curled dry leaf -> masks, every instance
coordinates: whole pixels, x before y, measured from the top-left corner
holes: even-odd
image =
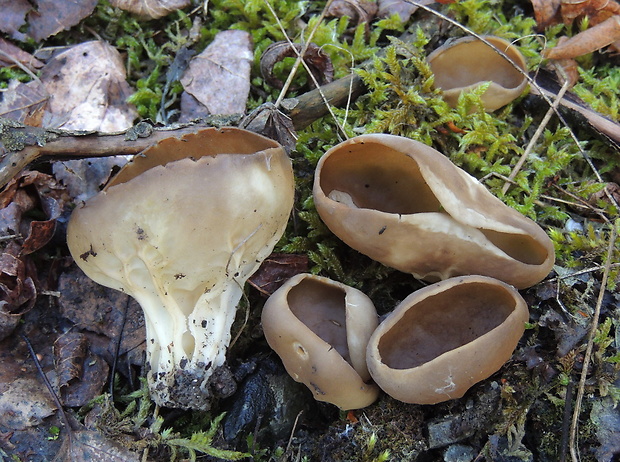
[[[292,119],[277,108],[273,103],[267,102],[258,107],[245,117],[240,123],[240,127],[263,135],[279,142],[289,154],[296,147],[297,136]]]
[[[23,240],[20,251],[20,255],[26,255],[39,249],[49,242],[53,235],[55,228],[56,220],[60,215],[67,199],[66,191],[52,176],[36,171],[24,171],[10,182],[0,194],[0,207],[4,221],[0,223],[0,231],[6,234],[19,234]],[[44,214],[46,220],[36,220],[31,218],[32,212],[36,215]]]
[[[137,116],[137,110],[125,102],[132,91],[126,81],[126,74],[121,56],[116,49],[102,41],[90,41],[70,48],[52,58],[42,70],[41,79],[51,97],[49,101],[49,118],[43,124],[47,127],[80,130],[95,130],[105,132],[121,131],[130,127]]]
[[[19,257],[19,246],[14,242],[10,242],[0,256],[0,341],[9,336],[17,326],[23,314],[32,309],[36,300],[36,286],[33,278],[36,272],[31,262]]]
[[[184,8],[190,4],[191,0],[110,0],[111,5],[140,16],[155,19],[162,17],[176,10]]]
[[[560,10],[561,0],[531,0],[537,25],[540,30],[543,30],[548,27],[559,23],[562,20]]]
[[[58,337],[53,347],[55,368],[58,380],[58,384],[61,389],[67,386],[73,381],[81,377],[83,362],[86,356],[87,348],[87,341],[86,336],[77,332],[70,331]]]
[[[109,367],[105,361],[90,352],[88,339],[86,335],[75,331],[71,331],[59,336],[54,345],[54,361],[57,378],[61,393],[62,402],[67,406],[75,407],[85,405],[101,393],[107,379]]]
[[[297,57],[303,48],[303,45],[298,43],[293,44],[294,50],[287,41],[280,41],[272,44],[264,51],[260,61],[260,68],[263,77],[268,84],[276,88],[283,88],[284,82],[275,75],[275,65],[279,62],[288,57]],[[333,80],[334,71],[330,56],[314,43],[310,43],[303,58],[305,62],[320,86]],[[313,81],[309,81],[309,86],[314,87]],[[296,89],[293,85],[290,89]]]
[[[568,59],[577,57],[600,49],[613,44],[620,39],[620,16],[612,16],[596,26],[588,29],[564,41],[557,46],[543,51],[543,56],[548,59]]]
[[[567,25],[572,24],[576,19],[587,16],[589,19],[590,26],[594,26],[602,22],[615,14],[620,14],[620,5],[613,0],[561,0],[560,11],[563,22]]]
[[[181,83],[186,91],[205,107],[205,115],[212,114],[227,114],[244,113],[250,88],[250,72],[253,56],[251,38],[250,34],[244,31],[236,30],[229,30],[218,33],[213,41],[203,52],[191,59],[189,66],[181,79]],[[182,104],[182,113],[187,110]]]
[[[341,17],[345,16],[350,18],[351,23],[358,25],[365,22],[369,22],[373,19],[377,12],[378,7],[376,1],[360,0],[335,0],[330,5],[327,11],[327,16],[337,17]]]

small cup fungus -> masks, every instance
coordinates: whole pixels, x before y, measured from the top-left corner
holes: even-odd
[[[333,147],[320,159],[316,170],[313,193],[317,211],[330,230],[351,247],[386,265],[433,282],[455,276],[473,274],[493,276],[521,289],[541,281],[550,271],[554,262],[553,243],[539,226],[499,200],[474,178],[453,164],[439,152],[419,142],[402,137],[383,134],[369,134],[352,138]]]
[[[227,128],[205,130],[178,138],[168,138],[147,149],[121,170],[103,191],[75,209],[68,225],[67,237],[69,248],[77,264],[90,278],[103,285],[120,290],[134,297],[144,309],[147,333],[147,375],[153,400],[163,406],[208,410],[211,393],[209,379],[215,370],[225,363],[225,356],[231,337],[230,330],[245,282],[269,254],[283,233],[293,204],[294,180],[290,159],[278,143],[245,130]]]
[[[486,82],[491,84],[481,97],[485,110],[493,111],[511,102],[522,94],[527,84],[527,80],[524,74],[527,70],[525,59],[516,47],[501,38],[490,36],[484,36],[486,40],[507,56],[514,64],[512,64],[491,47],[475,37],[465,37],[446,44],[433,51],[428,57],[428,61],[435,76],[434,86],[442,89],[444,98],[450,106],[455,107],[461,93],[470,91]],[[515,65],[524,72],[519,72]]]
[[[366,363],[366,348],[371,335],[379,323],[373,302],[364,294],[358,290],[327,278],[306,274],[300,274],[290,279],[269,297],[265,305],[262,315],[263,330],[268,343],[281,358],[287,371],[296,381],[304,383],[313,393],[316,400],[329,402],[343,409],[363,408],[374,402],[378,395],[378,388],[371,383]]]
[[[526,303],[514,288],[494,279],[482,276],[464,276],[446,280],[424,288],[405,298],[374,332],[368,344],[367,356],[368,366],[373,379],[387,394],[403,402],[419,404],[433,404],[461,397],[474,384],[488,377],[499,369],[510,357],[524,331],[528,315]]]

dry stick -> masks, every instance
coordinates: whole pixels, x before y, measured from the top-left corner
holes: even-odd
[[[620,221],[616,221],[613,225],[608,248],[605,266],[598,298],[593,317],[588,339],[587,347],[585,352],[577,395],[573,413],[569,442],[571,458],[573,462],[578,462],[577,445],[577,432],[582,400],[584,395],[586,380],[594,343],[594,339],[598,325],[600,313],[607,284],[607,280],[610,272],[612,255],[615,247],[616,235],[616,228],[620,223]]]
[[[536,131],[532,137],[523,153],[513,168],[508,178],[510,181],[514,179],[529,156],[538,140],[546,128],[548,123],[552,116],[557,110],[564,95],[569,88],[570,84],[569,80],[565,78],[565,81],[557,95],[552,105],[548,110],[543,119],[540,123]],[[506,194],[511,184],[512,183],[506,181],[502,189],[502,194]]]
[[[414,0],[404,0],[408,3],[418,7],[444,20],[457,27],[481,41],[491,48],[500,55],[528,80],[531,86],[535,88],[548,105],[553,108],[553,103],[549,97],[532,78],[501,50],[487,40],[482,36],[474,32],[465,26],[435,10]],[[601,183],[605,183],[598,170],[593,163],[590,157],[581,146],[577,137],[557,108],[555,108],[554,112],[563,125],[568,128],[571,137],[583,157],[591,168],[597,179]],[[605,193],[611,203],[615,205],[617,209],[620,209],[620,205],[610,192],[605,189]]]

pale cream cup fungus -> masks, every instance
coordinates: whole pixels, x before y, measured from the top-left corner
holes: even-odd
[[[295,381],[304,383],[312,392],[316,400],[328,402],[346,410],[366,407],[376,400],[379,390],[372,382],[366,364],[366,350],[369,338],[379,323],[372,300],[358,290],[327,278],[306,274],[299,274],[290,279],[268,298],[263,310],[262,325],[266,339],[271,348],[280,356],[287,371]]]
[[[293,205],[294,181],[291,163],[283,148],[276,142],[251,132],[234,128],[204,130],[183,137],[166,139],[147,149],[121,170],[103,191],[75,209],[68,224],[67,237],[69,249],[79,267],[97,283],[128,293],[139,302],[144,311],[147,335],[147,376],[153,400],[162,406],[208,410],[212,393],[208,382],[215,370],[224,364],[231,336],[230,330],[245,282],[269,254],[284,232]]]
[[[554,247],[546,233],[534,222],[494,197],[484,186],[437,151],[422,143],[402,137],[383,134],[369,134],[355,137],[341,143],[328,150],[317,165],[313,189],[314,202],[319,215],[333,233],[354,249],[388,266],[432,282],[460,275],[477,274],[495,277],[519,288],[529,287],[542,280],[551,271],[554,261]]]
[[[408,403],[423,404],[433,404],[461,397],[471,386],[497,372],[511,356],[524,331],[529,314],[525,301],[513,287],[491,278],[480,276],[464,276],[446,280],[429,286],[415,292],[402,301],[386,318],[374,332],[369,342],[367,352],[368,367],[373,378],[380,388],[395,399]]]
[[[474,37],[466,37],[447,43],[433,51],[427,58],[435,77],[434,86],[443,90],[443,97],[450,106],[455,107],[461,93],[470,91],[487,81],[491,84],[481,97],[485,110],[493,111],[511,102],[522,94],[527,85],[527,79],[525,75],[527,70],[525,59],[515,46],[503,39],[491,36],[482,37],[507,56],[514,64],[512,64],[496,51],[480,40]]]

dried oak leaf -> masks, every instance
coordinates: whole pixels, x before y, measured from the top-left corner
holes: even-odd
[[[206,112],[202,115],[215,114],[229,114],[244,113],[250,88],[250,73],[253,57],[251,36],[248,32],[237,30],[229,30],[218,33],[211,44],[200,54],[191,59],[188,68],[180,80],[184,90],[204,106]],[[182,104],[182,113],[186,111]]]
[[[91,41],[74,46],[53,57],[43,69],[40,78],[50,95],[49,106],[50,118],[43,123],[46,127],[107,132],[114,132],[129,128],[137,116],[137,112],[134,107],[126,103],[126,99],[133,92],[126,81],[126,73],[121,56],[116,49],[102,41]]]
[[[295,42],[292,47],[286,40],[273,43],[265,49],[261,57],[260,64],[261,73],[266,82],[270,85],[276,88],[283,88],[284,82],[275,75],[275,67],[277,63],[289,57],[297,57],[303,49],[303,45]],[[333,80],[334,71],[330,56],[314,43],[309,43],[303,58],[306,64],[320,86]],[[313,81],[309,81],[309,86],[314,87]],[[291,89],[298,89],[294,85]]]
[[[34,0],[36,7],[36,11],[31,11],[28,15],[28,21],[29,25],[28,34],[37,42],[75,25],[88,16],[93,12],[99,0],[83,0],[79,1],[71,0]]]
[[[140,16],[155,19],[165,16],[173,11],[187,7],[191,2],[191,0],[110,0],[111,5]]]

